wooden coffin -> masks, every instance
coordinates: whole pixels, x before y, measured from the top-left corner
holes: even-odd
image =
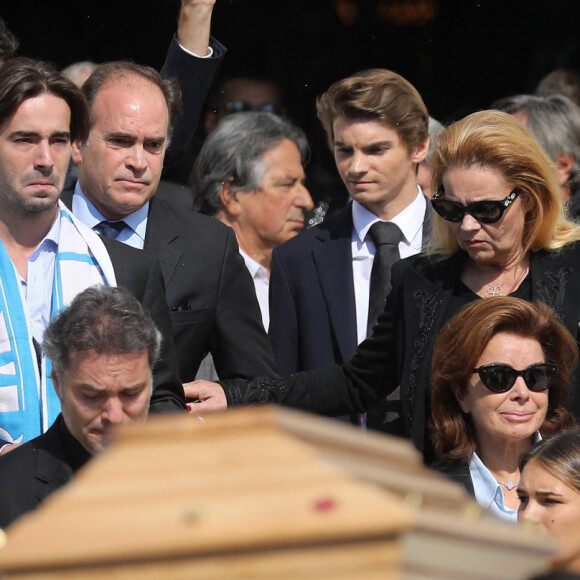
[[[363,433],[351,426],[296,411],[269,406],[209,415],[204,421],[188,416],[152,417],[148,423],[123,427],[113,445],[78,473],[75,481],[49,498],[37,511],[20,519],[6,530],[5,545],[0,551],[0,572],[6,580],[104,579],[257,579],[362,579],[488,578],[523,579],[545,569],[555,550],[551,543],[528,530],[496,520],[483,513],[461,488],[423,466],[418,453],[408,441],[373,433]]]

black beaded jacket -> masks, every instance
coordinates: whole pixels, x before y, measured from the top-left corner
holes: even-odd
[[[448,303],[460,281],[461,266],[467,255],[461,251],[449,258],[443,259],[425,255],[412,256],[395,264],[392,271],[392,290],[371,337],[360,344],[354,357],[343,365],[300,373],[283,378],[259,377],[250,381],[236,380],[222,382],[230,406],[273,402],[331,416],[364,411],[400,386],[405,433],[426,456],[426,460],[432,459],[428,437],[431,363],[435,338],[450,315]],[[580,243],[575,243],[555,251],[540,250],[531,254],[528,279],[531,299],[544,302],[554,309],[573,336],[577,339],[580,316]],[[569,406],[576,418],[580,418],[580,397],[571,400]],[[573,390],[579,387],[576,379]]]

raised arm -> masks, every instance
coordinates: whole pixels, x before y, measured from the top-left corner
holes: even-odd
[[[207,56],[209,51],[211,20],[215,0],[182,0],[181,4],[181,8],[178,21],[177,40],[182,47],[198,56]]]
[[[177,32],[169,48],[161,73],[164,78],[175,78],[179,83],[182,95],[181,109],[174,125],[172,139],[165,156],[164,171],[182,161],[193,136],[199,120],[205,99],[227,50],[221,43],[210,37],[211,18],[215,0],[182,0]],[[207,56],[211,47],[212,56]]]

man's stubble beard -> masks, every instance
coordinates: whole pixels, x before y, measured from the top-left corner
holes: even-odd
[[[41,213],[55,211],[62,189],[62,183],[53,183],[59,192],[58,196],[54,196],[48,194],[35,196],[27,198],[18,191],[15,190],[13,185],[14,181],[10,179],[10,175],[4,177],[0,176],[0,196],[3,198],[1,204],[2,210],[8,213],[14,218],[25,221],[37,219]]]

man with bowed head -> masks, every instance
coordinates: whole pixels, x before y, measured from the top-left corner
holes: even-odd
[[[159,356],[161,343],[161,334],[138,301],[122,288],[94,286],[77,295],[69,307],[50,323],[45,332],[43,347],[53,364],[51,372],[55,391],[61,403],[62,410],[48,432],[0,457],[0,527],[4,527],[23,514],[33,509],[58,488],[67,483],[86,462],[105,448],[115,427],[123,423],[146,420],[152,389],[152,369]]]

